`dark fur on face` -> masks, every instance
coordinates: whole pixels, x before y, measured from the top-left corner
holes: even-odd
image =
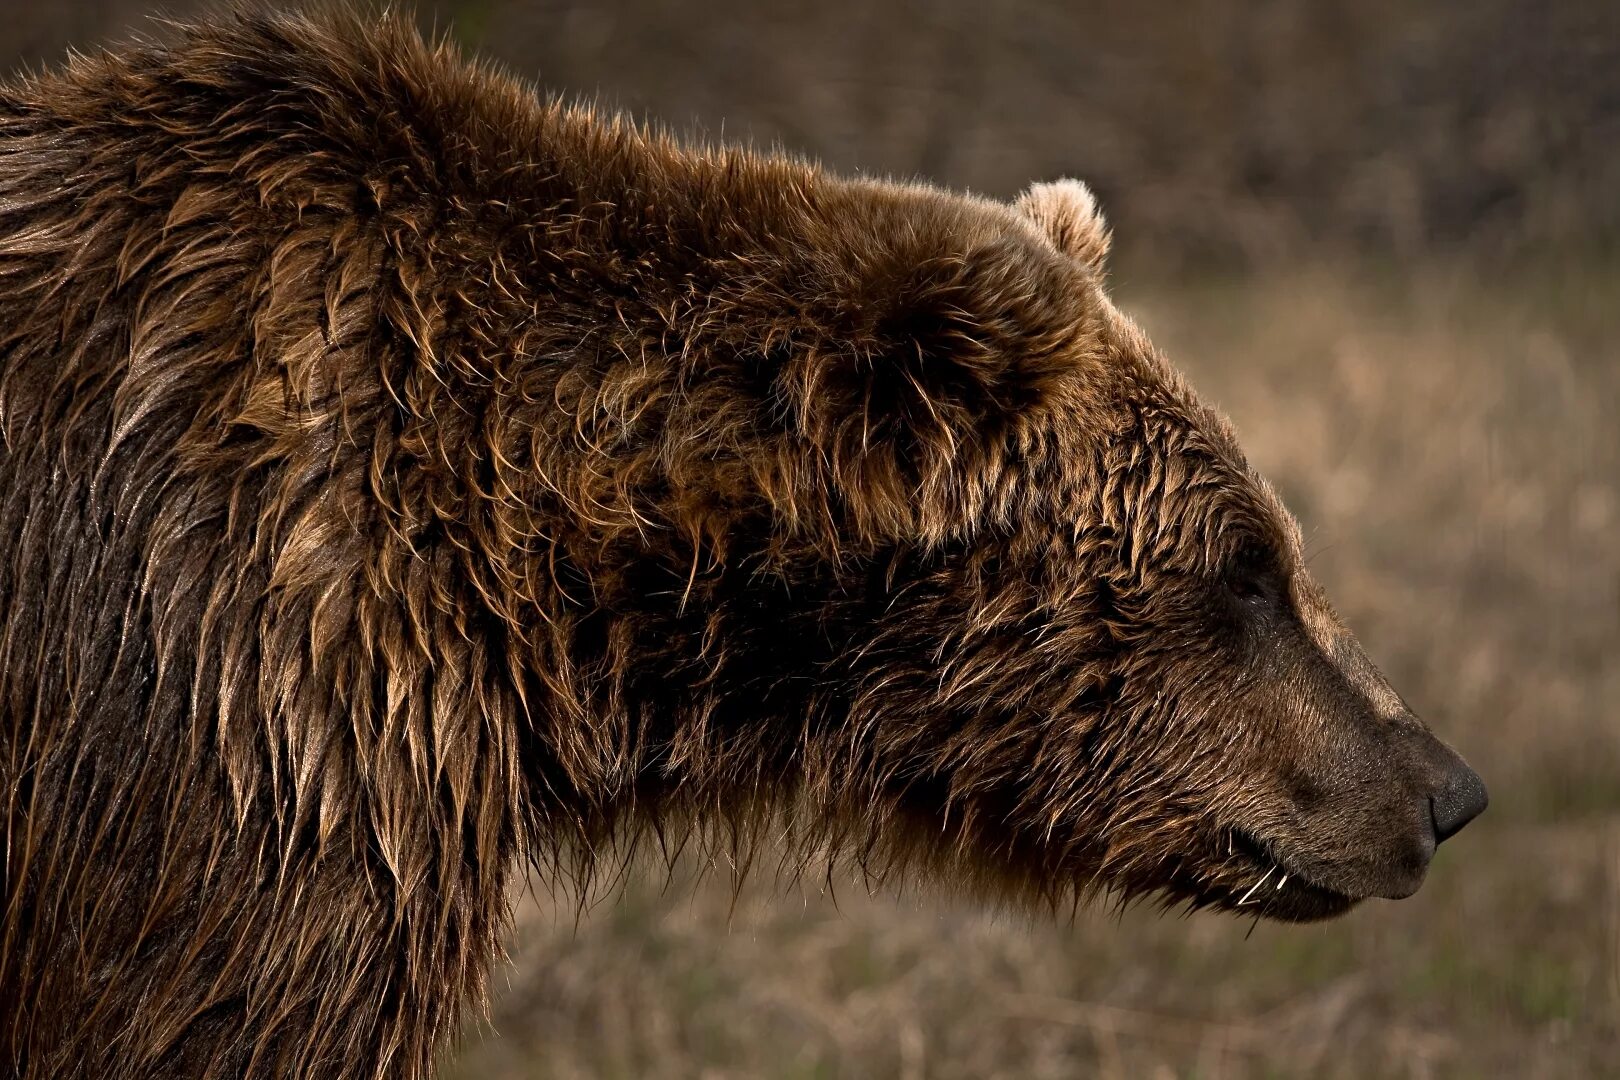
[[[1422,728],[1361,655],[1301,566],[1296,527],[1231,438],[1101,290],[1107,231],[1077,184],[1036,188],[1014,208],[919,187],[835,177],[797,160],[687,145],[581,108],[548,103],[386,19],[239,14],[8,85],[0,94],[0,789],[5,835],[0,953],[0,1069],[25,1076],[424,1076],[483,991],[515,872],[587,876],[608,852],[696,835],[745,859],[757,837],[784,834],[791,868],[848,859],[879,880],[901,872],[1061,906],[1099,890],[1307,919],[1415,888],[1433,846],[1483,802],[1477,779]]]

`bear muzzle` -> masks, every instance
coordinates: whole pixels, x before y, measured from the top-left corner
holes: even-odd
[[[1455,751],[1418,725],[1397,740],[1392,756],[1397,764],[1390,769],[1385,814],[1369,814],[1358,822],[1362,836],[1343,845],[1355,853],[1341,862],[1332,856],[1322,859],[1311,876],[1353,899],[1369,898],[1402,899],[1418,892],[1439,844],[1453,836],[1487,808],[1488,795],[1482,779]]]

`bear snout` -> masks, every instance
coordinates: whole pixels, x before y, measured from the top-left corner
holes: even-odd
[[[1383,843],[1368,842],[1367,872],[1362,883],[1362,894],[1393,900],[1407,897],[1419,890],[1438,845],[1455,834],[1484,810],[1489,799],[1482,779],[1456,752],[1422,728],[1408,746],[1405,765],[1396,772],[1398,793],[1393,821],[1386,821]],[[1376,831],[1379,826],[1375,819],[1366,823]]]
[[[1279,777],[1280,817],[1269,824],[1239,824],[1238,833],[1252,839],[1243,846],[1261,873],[1272,866],[1290,882],[1339,896],[1346,904],[1370,898],[1403,899],[1419,891],[1439,844],[1454,835],[1486,808],[1488,798],[1483,780],[1457,754],[1407,711],[1398,724],[1379,719],[1369,710],[1341,725],[1331,753],[1297,762]],[[1284,897],[1274,897],[1270,912],[1288,917],[1318,917],[1307,887],[1286,913]]]

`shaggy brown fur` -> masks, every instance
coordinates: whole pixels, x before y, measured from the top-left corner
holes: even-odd
[[[1098,889],[1305,919],[1415,888],[1433,845],[1478,806],[1477,781],[1406,712],[1339,625],[1301,566],[1296,528],[1231,438],[1100,289],[1107,231],[1078,184],[1037,188],[1016,208],[919,187],[834,177],[796,160],[682,145],[619,120],[554,103],[421,41],[398,20],[239,14],[0,89],[0,804],[5,833],[0,951],[0,1071],[25,1076],[425,1076],[484,986],[515,873],[588,874],[605,852],[697,834],[746,858],[765,829],[784,834],[791,868],[845,857],[877,878],[904,871],[1061,905]]]

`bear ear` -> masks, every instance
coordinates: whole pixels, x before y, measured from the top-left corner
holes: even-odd
[[[1058,254],[987,219],[966,218],[953,202],[934,207],[896,203],[903,213],[831,234],[828,244],[844,246],[819,274],[806,275],[812,300],[800,306],[811,318],[775,343],[782,363],[772,371],[771,395],[815,450],[815,459],[839,474],[833,483],[854,514],[875,521],[898,521],[916,516],[939,523],[956,519],[939,509],[1005,449],[1006,441],[1070,374],[1084,323],[1083,295],[1068,285],[1068,268]],[[865,241],[858,250],[851,248],[851,236]]]
[[[1033,185],[1015,202],[1015,208],[1035,223],[1059,251],[1076,259],[1099,273],[1103,270],[1111,242],[1110,232],[1093,194],[1083,182],[1071,178]]]

